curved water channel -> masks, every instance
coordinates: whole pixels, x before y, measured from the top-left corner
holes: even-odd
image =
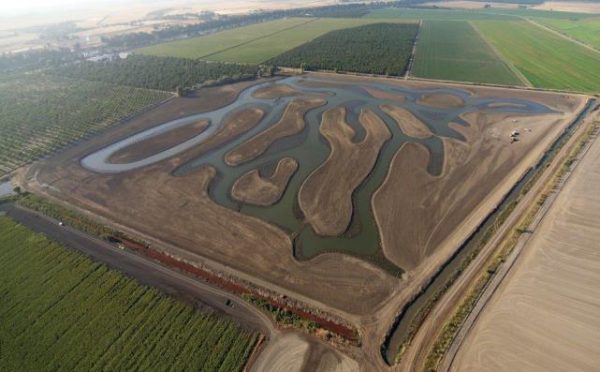
[[[299,259],[309,259],[323,252],[340,252],[354,255],[375,263],[395,275],[401,274],[403,270],[387,260],[380,249],[378,231],[370,207],[371,196],[385,178],[391,158],[402,144],[409,141],[421,143],[428,148],[431,155],[428,170],[432,175],[439,175],[443,162],[443,145],[440,136],[463,140],[462,136],[447,125],[452,122],[465,125],[460,115],[467,112],[479,111],[536,114],[553,112],[550,108],[538,103],[516,98],[480,98],[471,96],[468,91],[448,87],[425,89],[408,88],[376,82],[349,83],[313,77],[295,76],[272,82],[258,84],[243,91],[235,102],[214,111],[192,115],[164,123],[116,142],[83,158],[81,163],[84,168],[101,173],[117,173],[131,171],[161,161],[198,145],[215,133],[232,114],[249,107],[258,107],[265,111],[264,117],[255,127],[225,144],[183,165],[174,172],[175,176],[183,175],[199,167],[210,165],[217,169],[218,175],[210,188],[210,196],[220,205],[257,217],[281,227],[295,237],[294,256]],[[371,109],[385,122],[393,136],[384,144],[372,172],[354,193],[354,216],[346,233],[338,237],[319,237],[310,226],[304,224],[297,202],[297,193],[303,181],[328,157],[330,150],[327,142],[318,132],[323,112],[338,106],[345,106],[347,122],[356,130],[355,141],[360,141],[364,135],[364,130],[358,121],[358,115],[363,108]],[[305,115],[306,127],[300,134],[276,140],[261,157],[233,167],[228,166],[224,161],[225,154],[240,144],[279,121],[288,103],[299,97],[281,97],[273,99],[255,98],[253,92],[270,84],[286,84],[305,94],[326,94],[327,104],[310,110]],[[271,206],[262,207],[239,203],[231,198],[230,189],[239,176],[253,169],[259,169],[266,177],[282,157],[292,157],[299,161],[298,170],[291,179],[280,201]],[[195,122],[202,119],[209,119],[210,125],[199,135],[138,161],[122,164],[109,163],[109,159],[114,153],[131,145]],[[395,121],[378,108],[384,104],[395,105],[407,109],[426,124],[435,135],[425,139],[417,139],[404,135]],[[417,103],[422,94],[441,93],[458,96],[466,102],[463,108],[438,108]],[[368,94],[364,87],[405,96],[404,102],[375,98]]]

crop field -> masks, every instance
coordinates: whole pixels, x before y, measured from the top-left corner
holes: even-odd
[[[511,15],[497,14],[493,12],[487,12],[479,10],[445,9],[428,9],[406,8],[387,8],[385,9],[377,9],[364,16],[364,18],[380,18],[393,19],[398,18],[408,20],[457,20],[461,21],[470,20],[509,20],[515,18]],[[502,13],[506,12],[503,8]]]
[[[540,18],[536,18],[535,21],[558,31],[568,36],[592,46],[600,50],[600,17],[596,18],[588,17],[581,19],[560,19]]]
[[[509,22],[488,21],[484,22],[473,22],[475,26],[494,47],[507,59],[536,87],[594,92],[600,92],[600,55],[550,32],[526,22]]]
[[[423,22],[420,33],[413,66],[411,74],[418,77],[427,78],[513,85],[524,85],[506,64],[486,43],[467,21],[432,21],[428,20]]]
[[[288,51],[268,61],[269,64],[292,67],[303,67],[309,70],[320,70],[318,69],[348,71],[377,74],[402,75],[406,70],[413,47],[414,40],[419,26],[414,23],[401,24],[385,23],[378,23],[345,29],[330,32],[298,47]]]
[[[287,18],[278,20],[250,25],[244,27],[227,30],[206,36],[202,36],[188,39],[158,44],[143,48],[137,49],[136,53],[146,54],[158,56],[165,56],[195,59],[204,58],[223,51],[227,49],[231,49],[254,40],[278,33],[286,29],[293,28],[305,23],[314,21],[314,19],[306,18]]]
[[[75,252],[70,251],[40,235],[35,233],[5,217],[0,217],[0,292],[2,296],[0,303],[0,340],[1,344],[0,371],[75,370],[168,370],[241,371],[245,364],[257,340],[257,334],[242,329],[230,321],[199,312],[193,308],[169,298]]]
[[[119,126],[32,167],[26,177],[31,190],[59,198],[154,238],[183,248],[188,259],[207,257],[245,274],[352,314],[369,314],[391,295],[397,301],[405,300],[454,250],[520,177],[585,103],[580,96],[465,86],[445,86],[422,82],[311,73],[282,79],[266,79],[199,91],[197,96],[174,99]],[[527,124],[528,130],[518,142],[511,143],[509,133]]]
[[[298,19],[291,18],[283,20],[273,21],[261,24],[248,26],[211,35],[191,39],[160,44],[153,46],[136,50],[136,52],[147,54],[193,58],[198,58],[213,61],[245,63],[250,64],[260,64],[287,51],[303,44],[331,31],[364,25],[382,21],[378,19],[348,18],[324,18],[316,19],[302,18]],[[391,20],[391,22],[403,22],[400,20]],[[255,30],[260,25],[260,33]]]
[[[171,96],[165,92],[135,88],[103,83],[36,74],[29,74],[15,76],[0,80],[0,175],[12,171],[25,163],[42,157],[74,141],[79,140],[116,123],[120,120],[152,104]]]

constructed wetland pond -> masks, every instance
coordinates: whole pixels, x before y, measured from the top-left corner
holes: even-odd
[[[132,171],[162,161],[199,145],[209,138],[234,114],[247,108],[259,108],[265,113],[259,123],[251,129],[179,167],[173,175],[181,176],[207,165],[215,167],[218,173],[209,190],[212,199],[223,206],[260,218],[282,228],[294,237],[294,256],[300,260],[307,260],[326,252],[339,252],[349,254],[377,264],[393,275],[400,275],[404,270],[385,258],[381,249],[378,229],[371,208],[371,198],[386,176],[391,159],[403,143],[416,142],[426,147],[431,157],[426,171],[434,177],[440,174],[444,161],[443,137],[464,140],[462,135],[451,128],[449,124],[467,125],[461,118],[461,114],[483,111],[493,113],[538,114],[553,113],[550,108],[542,104],[519,98],[492,98],[478,97],[462,89],[450,87],[419,89],[373,81],[356,84],[317,77],[296,76],[255,85],[242,91],[233,103],[213,111],[192,115],[158,125],[123,139],[84,157],[80,164],[89,170],[100,173],[116,173]],[[319,130],[324,111],[343,106],[346,111],[346,121],[355,131],[354,142],[359,142],[365,137],[365,131],[358,118],[362,109],[369,109],[382,119],[392,136],[383,144],[373,169],[353,193],[353,213],[351,222],[345,232],[338,236],[320,236],[305,222],[298,204],[298,193],[302,184],[330,155],[330,147]],[[326,100],[325,104],[308,110],[304,115],[305,128],[297,134],[277,139],[261,156],[235,166],[229,166],[224,159],[226,154],[279,121],[289,103],[304,97],[319,97]],[[287,156],[298,161],[298,167],[278,201],[268,207],[242,203],[231,198],[231,190],[237,179],[251,170],[258,169],[261,176],[267,177],[272,174],[278,161]],[[192,124],[205,119],[210,124],[200,133],[168,148],[136,161],[124,163],[113,163],[109,160],[115,153],[135,144]],[[425,138],[410,137],[404,134],[395,120],[381,109],[381,105],[393,105],[407,110],[424,123],[433,135]],[[421,102],[423,95],[449,95],[464,103],[456,107],[439,107]],[[257,98],[256,91],[276,85],[291,87],[298,94],[271,98]],[[378,98],[368,92],[376,91]],[[403,97],[400,101],[393,96]]]

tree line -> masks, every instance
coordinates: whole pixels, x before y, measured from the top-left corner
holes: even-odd
[[[181,95],[185,95],[186,90],[208,85],[216,85],[254,78],[258,75],[269,76],[273,73],[273,68],[268,66],[247,65],[241,64],[212,62],[190,59],[171,57],[162,57],[132,54],[123,59],[118,58],[108,61],[96,62],[84,61],[52,69],[50,73],[67,77],[125,85],[136,87],[170,91],[176,91]]]
[[[300,46],[290,50],[266,62],[278,66],[295,67],[310,70],[329,70],[394,75],[402,75],[406,70],[412,51],[413,44],[418,30],[418,24],[400,24],[379,23],[334,31],[328,33]]]

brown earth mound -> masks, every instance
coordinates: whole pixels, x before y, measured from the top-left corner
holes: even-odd
[[[353,128],[345,122],[345,110],[342,106],[324,112],[319,132],[328,140],[331,150],[328,159],[311,174],[303,183],[299,192],[299,205],[306,219],[312,226],[317,234],[331,236],[338,236],[346,230],[351,220],[353,210],[352,193],[368,175],[375,164],[382,145],[391,137],[391,133],[385,124],[378,116],[368,109],[360,111],[359,121],[365,130],[366,134],[363,140],[358,143],[353,142],[355,132]]]
[[[266,99],[273,99],[284,96],[294,96],[303,94],[301,92],[286,84],[272,84],[274,85],[269,85],[265,87],[257,89],[252,95],[257,98]]]
[[[239,164],[256,158],[262,154],[277,140],[281,138],[294,135],[301,132],[305,126],[304,115],[309,110],[324,105],[327,101],[317,98],[307,98],[305,99],[298,99],[289,103],[285,110],[280,121],[232,150],[225,155],[225,162],[231,166],[235,166]]]
[[[464,107],[465,103],[463,99],[457,96],[451,94],[437,93],[430,94],[426,94],[422,95],[418,102],[420,104],[441,108]]]
[[[268,206],[276,203],[281,197],[291,177],[296,171],[298,167],[298,162],[292,158],[285,157],[279,161],[273,175],[267,178],[261,177],[259,171],[255,169],[243,175],[237,179],[232,188],[231,194],[234,199],[245,203],[263,206]]]
[[[181,127],[170,131],[133,144],[114,153],[109,160],[112,163],[128,163],[137,161],[145,158],[162,151],[166,150],[199,134],[205,130],[209,124],[208,120],[200,120],[200,121],[190,124]]]
[[[366,87],[364,88],[372,97],[384,100],[388,100],[395,101],[401,103],[405,101],[405,96],[401,94],[393,93],[388,92],[376,89]]]
[[[425,138],[429,137],[433,134],[426,125],[409,111],[401,107],[390,105],[381,105],[380,107],[382,110],[396,121],[402,132],[408,136],[416,138]]]

